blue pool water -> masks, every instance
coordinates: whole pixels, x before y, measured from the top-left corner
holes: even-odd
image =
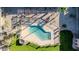
[[[51,37],[51,33],[49,32],[47,32],[40,27],[38,26],[31,26],[29,30],[31,34],[32,33],[36,35],[36,36],[42,40],[49,40]]]

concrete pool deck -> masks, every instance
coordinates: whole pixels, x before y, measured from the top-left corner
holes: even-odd
[[[37,19],[37,18],[39,18],[40,16],[43,16],[44,19],[48,18],[48,17],[51,17],[49,19],[52,20],[52,21],[46,24],[45,26],[42,27],[43,30],[45,30],[46,32],[50,32],[51,34],[50,35],[51,35],[51,38],[49,39],[46,38],[46,40],[40,38],[38,38],[41,37],[41,35],[42,35],[42,38],[44,38],[43,36],[45,36],[49,34],[46,34],[44,35],[44,33],[40,33],[41,30],[37,29],[37,32],[31,33],[29,30],[30,30],[29,28],[31,27],[27,27],[23,25],[21,26],[20,39],[24,40],[25,42],[30,42],[41,46],[46,46],[46,45],[55,45],[56,44],[59,43],[59,36],[58,35],[59,35],[59,32],[56,33],[56,34],[54,34],[54,30],[57,29],[59,27],[59,20],[56,20],[60,18],[57,16],[58,13],[48,13],[48,14],[43,13],[43,14],[38,14],[39,15],[33,16],[33,18]],[[34,24],[38,24],[41,21],[41,19],[39,19],[35,23],[32,24],[32,26],[38,26]],[[55,17],[56,17],[53,21],[52,19]],[[43,16],[44,14],[45,16]],[[56,22],[54,23],[54,21]],[[35,28],[34,30],[36,30]],[[30,29],[33,30],[33,29]],[[42,34],[40,35],[40,34]],[[31,15],[31,14],[30,14]],[[56,17],[57,16],[57,17]],[[59,31],[59,30],[58,30]],[[58,37],[57,37],[58,36]],[[56,38],[55,38],[56,37]]]
[[[37,44],[41,46],[49,45],[53,45],[54,44],[54,40],[52,39],[45,40],[41,40],[38,36],[33,33],[30,33],[29,31],[29,27],[27,28],[25,26],[21,26],[23,27],[21,28],[25,30],[21,31],[21,39],[23,39],[26,43],[28,41],[29,42]],[[26,29],[24,29],[25,27]],[[39,34],[39,33],[38,32],[38,34]],[[41,36],[40,35],[40,37],[41,37]]]

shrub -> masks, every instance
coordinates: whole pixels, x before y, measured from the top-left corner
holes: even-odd
[[[62,27],[66,28],[68,26],[65,24],[63,24]]]
[[[16,41],[16,45],[20,46],[23,45],[19,43],[19,39],[17,40]]]
[[[33,47],[37,49],[39,46],[35,44],[32,43],[28,44],[32,47]]]

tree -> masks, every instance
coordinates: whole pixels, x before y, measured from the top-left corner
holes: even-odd
[[[62,7],[58,8],[59,13],[60,12],[63,12],[67,10],[67,7]]]

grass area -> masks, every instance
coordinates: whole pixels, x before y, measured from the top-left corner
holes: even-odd
[[[16,45],[16,40],[18,40],[17,36],[13,36],[15,37],[12,37],[12,42],[10,48],[11,51],[58,51],[59,50],[59,46],[53,47],[46,47],[48,48],[44,47],[40,48],[40,46],[37,50],[36,47],[38,46],[33,44],[29,45],[31,44],[25,45]],[[34,46],[34,47],[33,48],[33,46]]]
[[[73,36],[72,32],[67,30],[64,30],[60,32],[60,44],[61,42],[60,49],[62,51],[72,51],[73,50],[72,46],[72,42]]]

